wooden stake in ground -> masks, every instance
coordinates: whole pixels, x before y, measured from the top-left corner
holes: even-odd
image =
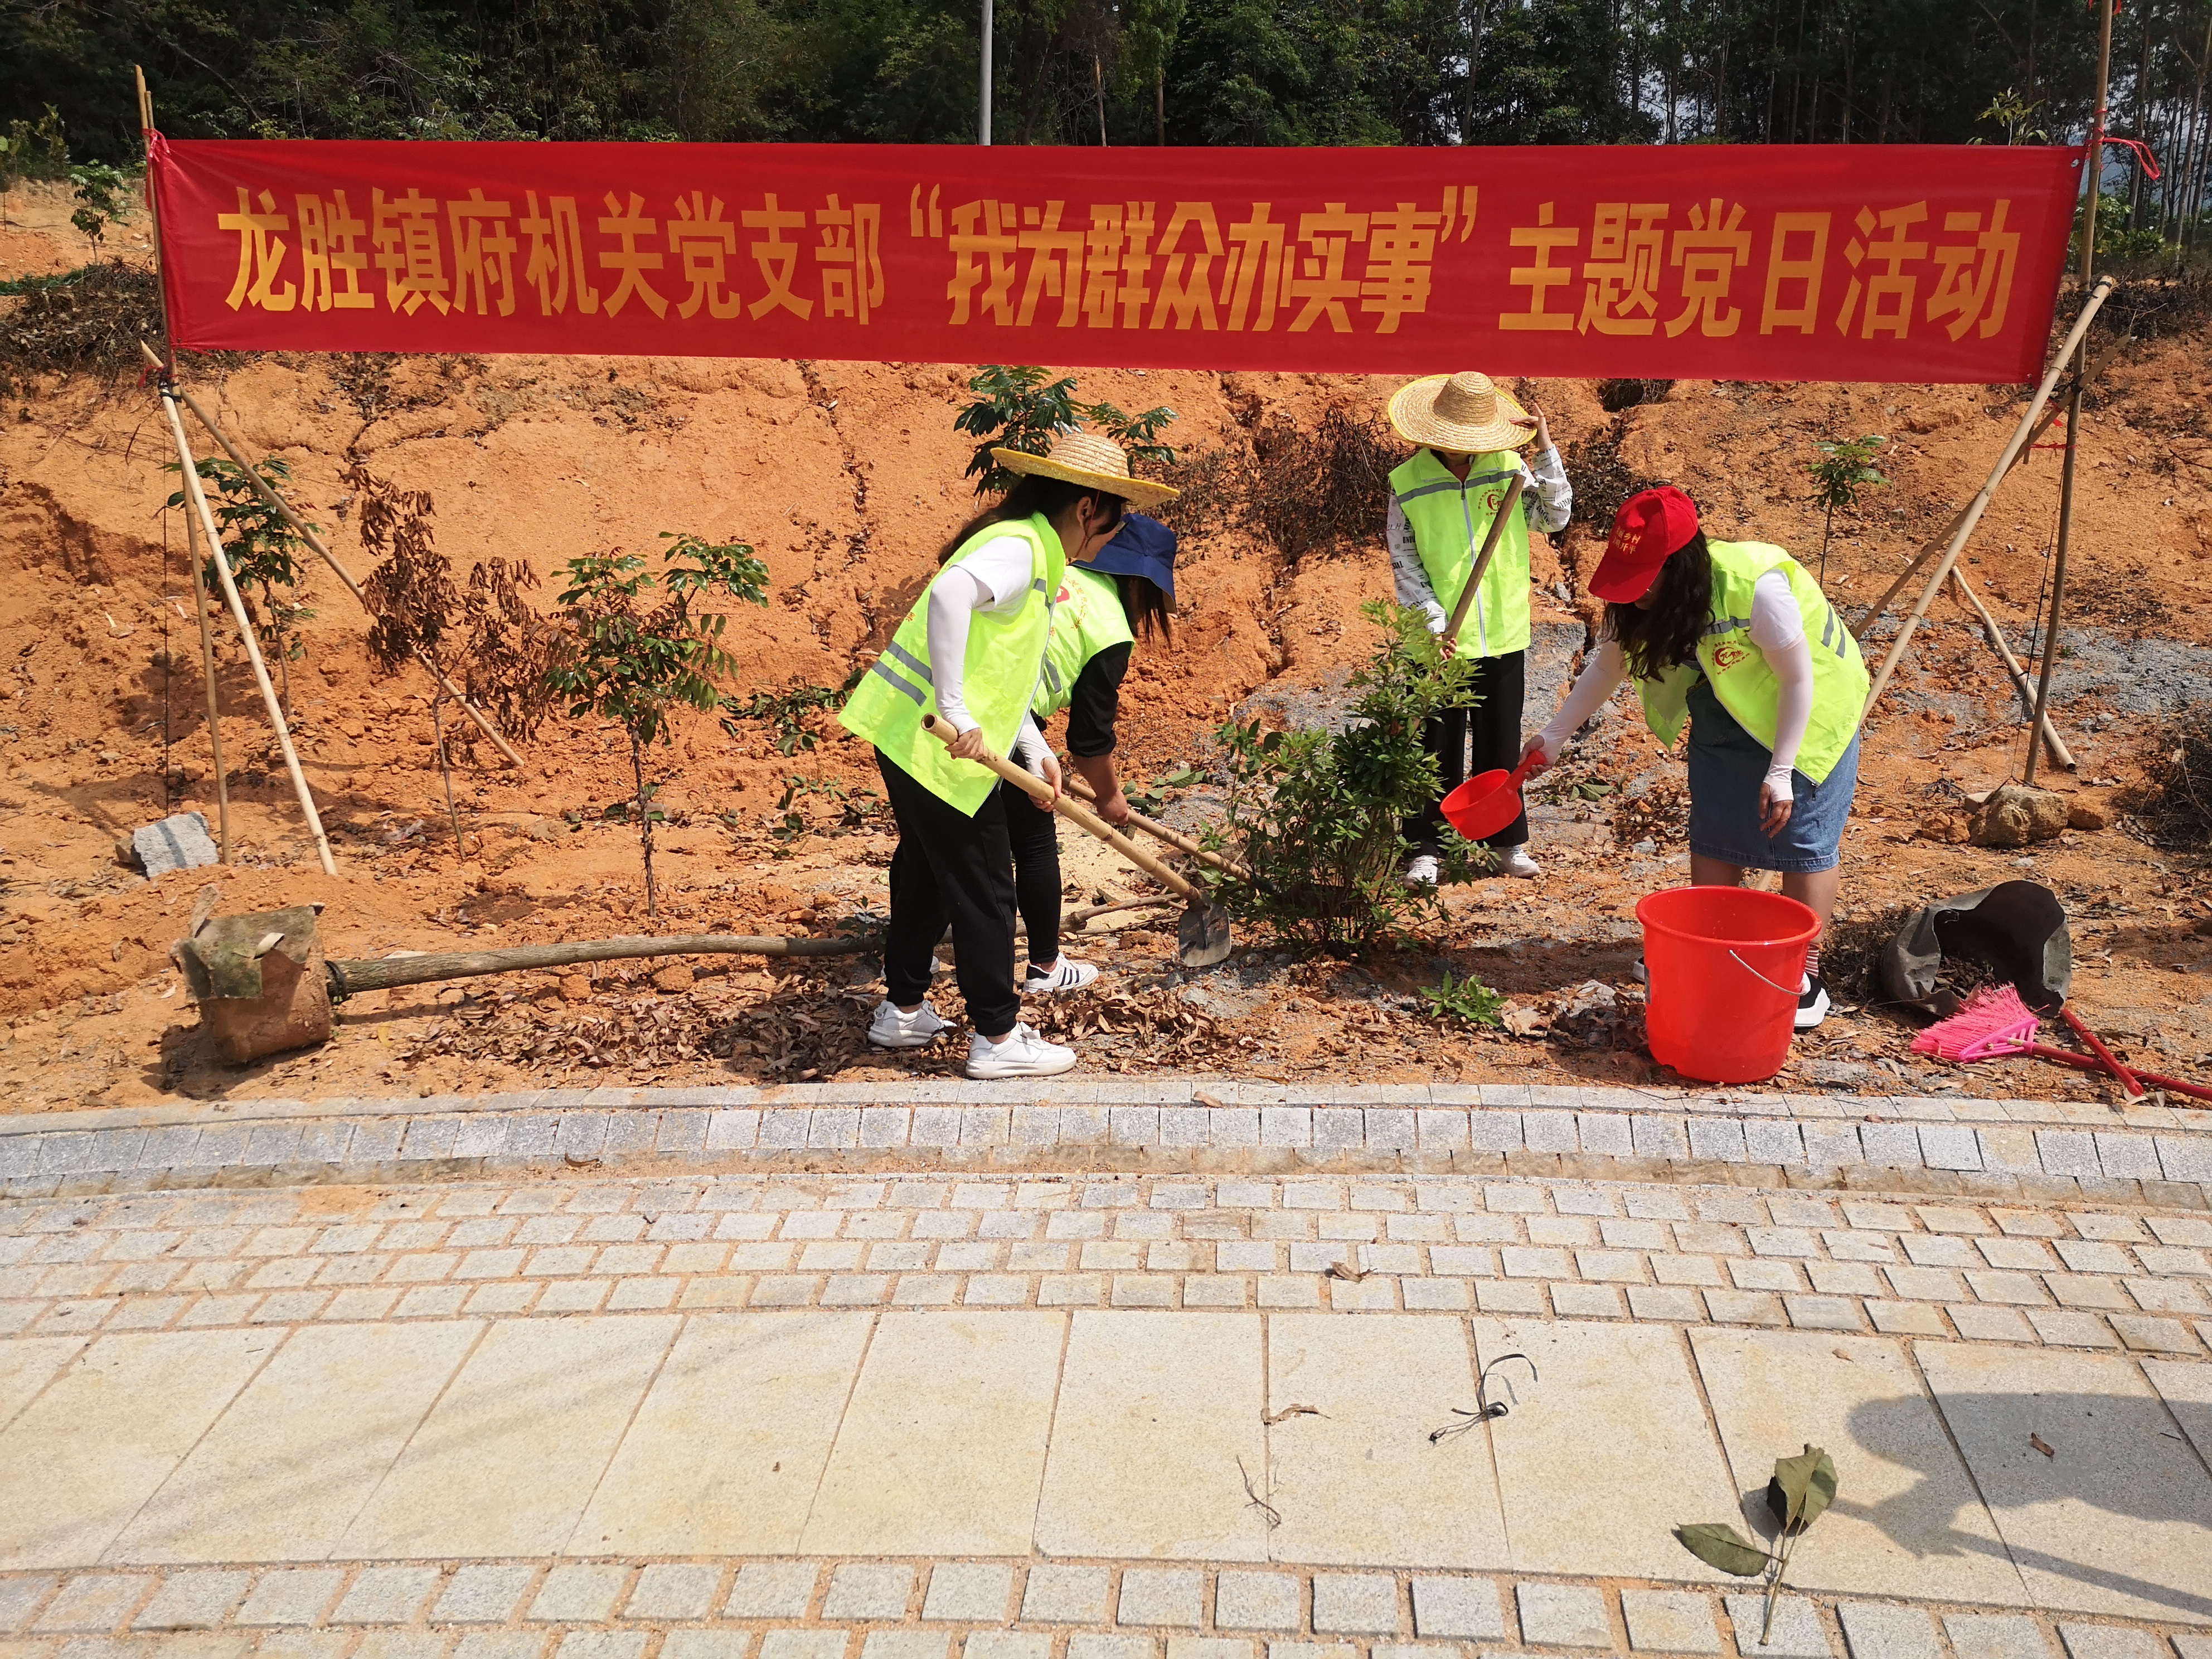
[[[362,587],[318,535],[298,515],[248,460],[228,434],[188,390],[179,387],[176,392],[264,501],[324,562],[367,610]],[[514,767],[521,769],[525,763],[489,715],[468,699],[436,664],[418,649],[415,654],[447,696],[457,703]],[[159,368],[161,362],[142,340],[142,350],[154,368]]]
[[[1950,577],[1960,598],[1969,605],[1984,628],[1986,639],[1999,655],[2030,719],[2033,720],[2034,695],[2024,669],[2011,649],[2000,628],[1962,571],[1954,565]],[[2075,769],[2075,758],[2046,718],[2041,723],[2044,742],[2053,763],[2069,771]]]
[[[211,626],[204,585],[198,522],[188,501],[185,512],[188,544],[188,555],[200,641],[208,725],[210,734],[218,815],[218,861],[228,863],[229,822],[227,777],[219,726],[219,702]]]
[[[2039,751],[2035,734],[2045,724],[2050,691],[2057,652],[2070,533],[2083,386],[2087,373],[2087,323],[2113,284],[2110,276],[2099,284],[2069,341],[2079,351],[2080,358],[2069,402],[2066,441],[2057,529],[2054,546],[2050,607],[2042,637],[2042,659],[2023,773],[2023,783],[2033,785]],[[2100,47],[2092,125],[2086,153],[2085,204],[2081,234],[2081,282],[2086,289],[2093,273],[2097,214],[2101,198],[2102,149],[2106,130],[2112,19],[2118,0],[2097,0],[2100,18]]]
[[[307,782],[283,712],[260,652],[253,628],[234,581],[201,484],[171,380],[165,372],[157,382],[163,407],[171,428],[191,509],[197,514],[229,609],[238,628],[305,817],[314,840],[319,860],[325,874],[337,874],[320,818]]]
[[[2026,445],[2059,379],[2114,285],[2108,276],[2099,283],[2039,387],[2028,408],[1984,486],[1959,517],[1943,555],[1875,676],[1859,720],[1862,726],[1901,659],[1913,635],[1948,575],[1997,488]]]

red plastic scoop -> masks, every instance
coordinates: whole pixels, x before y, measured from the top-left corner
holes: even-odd
[[[1443,815],[1462,836],[1471,841],[1481,841],[1508,828],[1522,812],[1521,786],[1534,768],[1542,750],[1531,750],[1512,771],[1492,770],[1470,778],[1447,794],[1440,804]]]

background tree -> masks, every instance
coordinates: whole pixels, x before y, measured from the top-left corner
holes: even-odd
[[[571,716],[595,715],[620,727],[629,740],[649,916],[657,917],[651,798],[643,768],[643,751],[653,743],[672,741],[670,718],[678,705],[711,711],[718,707],[717,680],[727,677],[733,662],[720,643],[726,623],[723,614],[694,609],[709,592],[720,592],[744,603],[766,605],[767,572],[750,545],[740,543],[711,544],[694,535],[664,532],[663,571],[656,577],[642,556],[616,550],[568,561],[568,586],[559,596],[568,636],[565,651],[546,676],[549,687],[569,702]]]

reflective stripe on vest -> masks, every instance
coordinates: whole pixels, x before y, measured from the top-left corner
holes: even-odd
[[[1506,489],[1523,464],[1516,451],[1474,455],[1465,482],[1455,477],[1432,450],[1425,447],[1389,474],[1394,501],[1406,516],[1431,587],[1448,617],[1455,607]],[[1529,556],[1527,518],[1517,505],[1461,629],[1460,654],[1494,657],[1527,649],[1529,642]]]
[[[1051,624],[1052,597],[1066,569],[1065,555],[1056,534],[1043,515],[991,525],[963,544],[926,588],[841,712],[840,722],[945,800],[972,817],[998,781],[994,774],[979,763],[953,759],[940,738],[921,726],[924,713],[933,712],[935,682],[927,649],[927,612],[930,592],[946,574],[988,542],[1012,536],[1029,544],[1033,580],[1021,605],[1009,615],[977,611],[971,618],[963,683],[963,699],[991,749],[1003,756],[1009,751],[1037,684]]]
[[[1052,624],[1040,684],[1030,708],[1040,721],[1071,704],[1074,686],[1084,668],[1101,652],[1133,641],[1133,635],[1114,578],[1081,566],[1070,566],[1054,597]]]
[[[1766,544],[1708,542],[1713,572],[1712,614],[1697,647],[1697,662],[1636,684],[1650,729],[1670,746],[1681,732],[1689,690],[1702,672],[1723,707],[1752,735],[1772,750],[1779,717],[1779,681],[1748,633],[1757,580],[1771,569],[1783,569],[1789,580],[1806,637],[1820,641],[1810,653],[1814,676],[1814,704],[1794,767],[1816,784],[1824,781],[1851,744],[1870,680],[1856,642],[1812,578],[1783,549]]]

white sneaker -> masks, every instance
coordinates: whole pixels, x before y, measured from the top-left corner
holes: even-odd
[[[1057,958],[1051,970],[1041,971],[1033,965],[1029,969],[1022,987],[1024,995],[1053,994],[1080,989],[1097,979],[1099,970],[1096,965],[1066,957],[1064,953]]]
[[[888,997],[875,1007],[866,1035],[870,1045],[895,1050],[924,1047],[951,1027],[939,1018],[927,1000],[911,1014],[903,1012]]]
[[[972,1035],[965,1075],[977,1079],[1055,1075],[1073,1070],[1078,1060],[1073,1048],[1046,1042],[1032,1027],[1019,1022],[1004,1042],[994,1043],[980,1033]]]
[[[1816,977],[1804,978],[1794,1020],[1795,1030],[1803,1031],[1817,1029],[1824,1021],[1832,1006],[1831,1000],[1821,981]]]
[[[1524,844],[1500,850],[1500,873],[1524,879],[1538,878],[1541,873],[1541,866],[1529,856]]]
[[[940,976],[949,971],[947,965],[940,959],[933,955],[931,961],[931,973],[933,977]]]
[[[1433,855],[1419,855],[1409,860],[1403,875],[1403,882],[1408,886],[1437,887],[1439,878],[1438,860]]]
[[[1629,970],[1631,977],[1637,982],[1649,985],[1649,972],[1646,958],[1639,956]]]

